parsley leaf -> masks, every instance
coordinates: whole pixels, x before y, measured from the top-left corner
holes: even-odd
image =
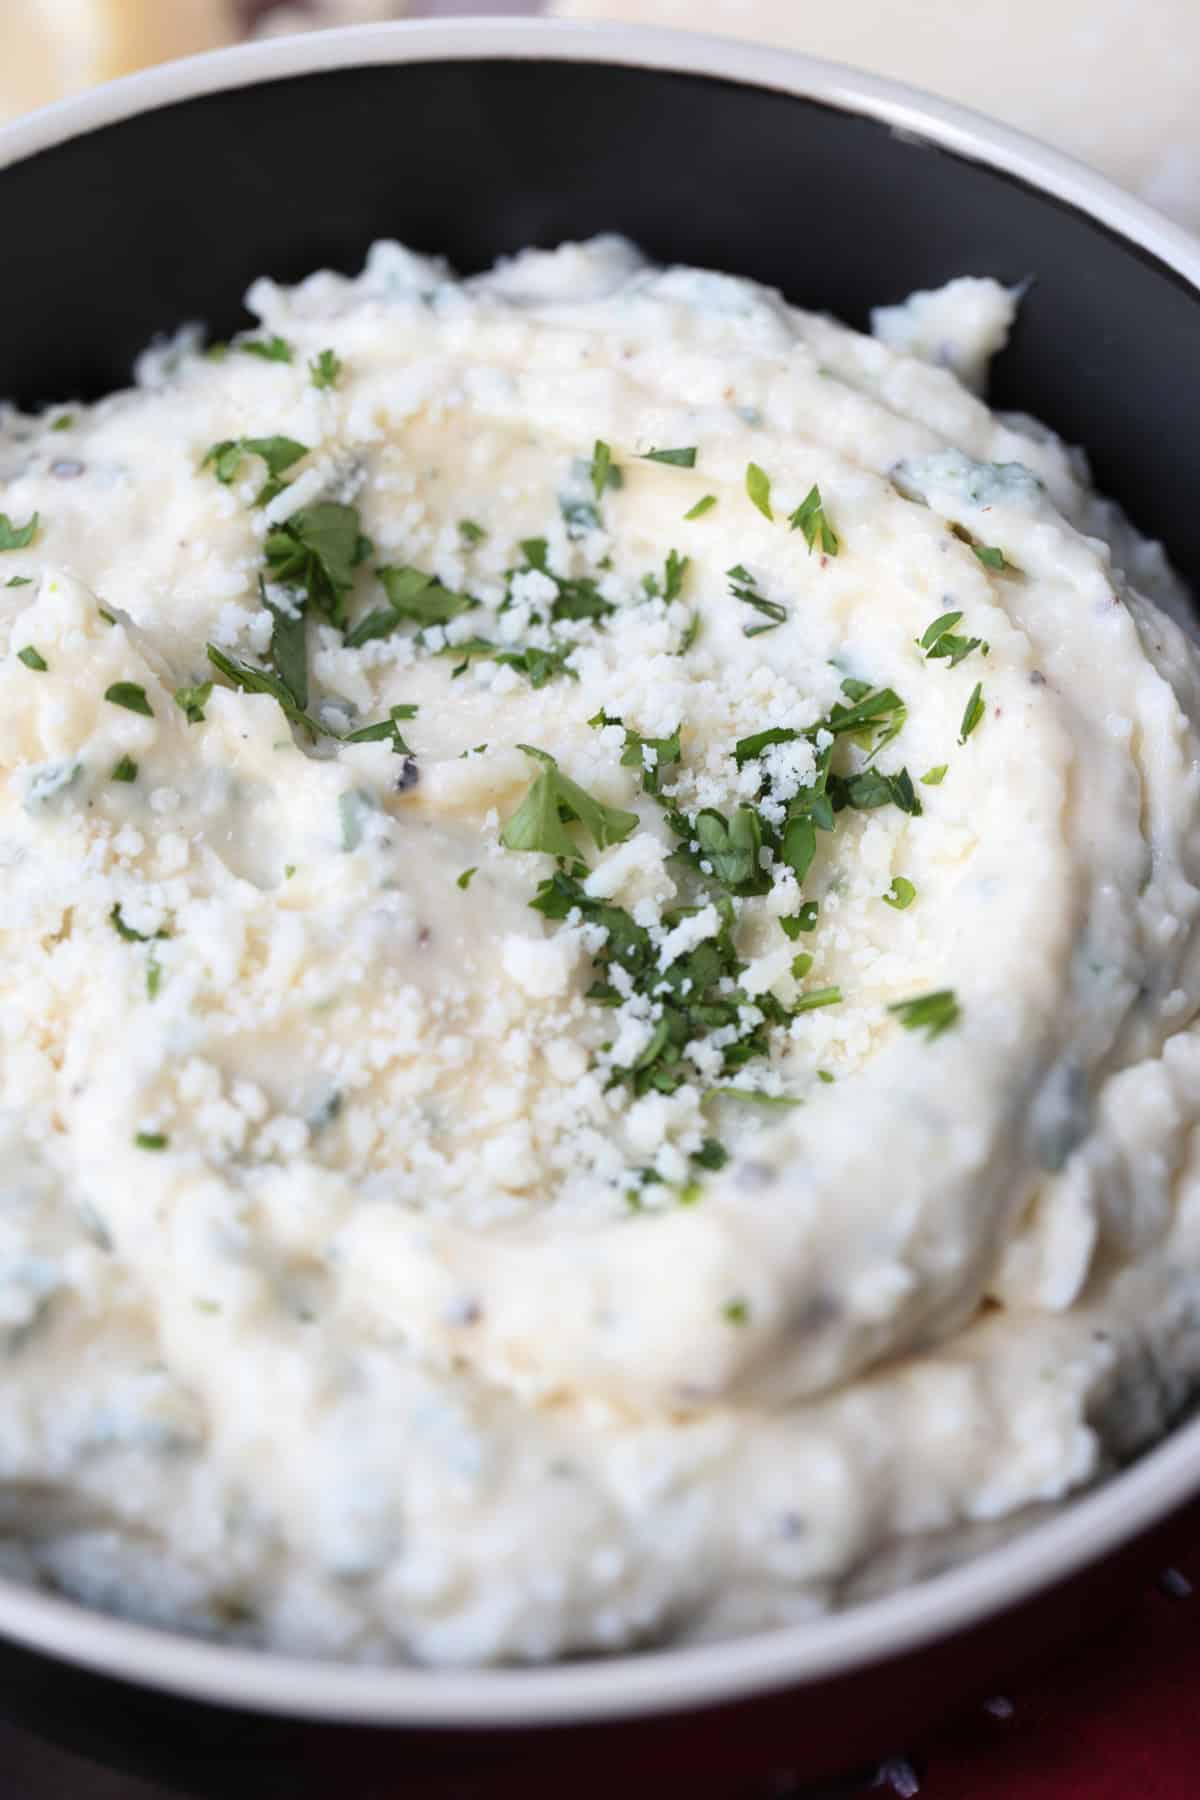
[[[309,600],[337,626],[345,626],[346,598],[353,585],[354,571],[366,552],[358,509],[341,503],[325,501],[298,510],[283,525],[271,531],[266,538],[265,552],[270,574],[278,583],[299,588]]]
[[[153,711],[143,687],[138,684],[126,681],[111,684],[103,696],[106,700],[143,716],[154,717]]]
[[[280,336],[273,336],[268,339],[245,339],[238,342],[235,348],[243,353],[255,356],[266,361],[291,364],[293,357],[292,347]]]
[[[920,777],[922,784],[936,786],[940,785],[948,771],[949,764],[942,764],[932,768]]]
[[[255,498],[255,506],[267,505],[284,487],[282,475],[309,452],[309,447],[286,436],[267,437],[227,440],[213,446],[206,455],[200,467],[211,466],[218,481],[228,486],[237,478],[244,456],[248,454],[261,458],[267,467],[268,478]]]
[[[799,530],[803,533],[810,555],[819,542],[821,552],[828,556],[835,556],[839,553],[840,541],[825,512],[819,487],[815,483],[805,498],[790,516],[790,526],[793,531]]]
[[[477,866],[473,866],[462,871],[456,879],[456,886],[465,891],[469,886],[472,878],[477,872]]]
[[[643,460],[648,460],[667,465],[691,469],[695,467],[697,451],[695,446],[674,449],[653,449],[644,455]]]
[[[49,665],[36,648],[30,645],[23,648],[17,653],[19,660],[29,669],[36,672],[47,672]]]
[[[206,653],[213,666],[241,691],[252,694],[264,694],[274,698],[289,719],[304,726],[313,736],[330,735],[300,707],[295,697],[282,679],[272,671],[258,668],[237,659],[210,643],[206,647]]]
[[[343,365],[331,347],[323,350],[314,358],[310,360],[309,367],[311,383],[316,389],[328,389],[336,387],[341,374]]]
[[[767,520],[773,522],[774,516],[771,505],[771,480],[760,466],[752,462],[747,467],[745,481],[747,493],[751,501]]]
[[[625,726],[619,717],[611,717],[602,709],[587,722],[594,728],[613,726],[621,727],[625,734],[621,765],[641,770],[643,791],[657,798],[663,772],[668,766],[679,762],[681,754],[680,727],[666,737],[646,737]]]
[[[605,441],[596,439],[590,466],[590,472],[594,496],[597,502],[602,499],[607,488],[618,489],[622,484],[621,470],[613,464],[611,448]]]
[[[136,780],[138,772],[138,766],[136,762],[125,754],[114,767],[109,778],[116,783],[131,783]]]
[[[134,1141],[135,1146],[146,1151],[162,1151],[168,1149],[169,1139],[165,1134],[157,1132],[140,1131],[135,1134]]]
[[[986,709],[983,701],[981,683],[977,683],[968,701],[963,715],[958,742],[963,745],[982,719]]]
[[[885,903],[897,910],[906,910],[916,897],[916,888],[910,880],[902,876],[895,876],[892,880],[891,887],[882,897]]]
[[[470,547],[476,547],[488,536],[485,529],[475,521],[469,518],[463,518],[458,521],[458,531],[464,543]]]
[[[762,615],[770,622],[764,625],[745,626],[742,634],[749,638],[764,634],[786,621],[788,616],[787,609],[779,603],[767,599],[759,593],[755,579],[740,563],[726,571],[730,584],[730,590],[736,598]]]
[[[144,943],[168,938],[169,934],[164,928],[152,933],[142,933],[131,927],[123,920],[121,903],[114,903],[109,914],[110,922],[120,937],[126,941]]]
[[[841,989],[837,986],[830,986],[822,989],[811,990],[800,995],[794,1003],[793,1013],[802,1013],[841,1003],[843,998]]]
[[[394,753],[410,756],[412,752],[399,729],[400,722],[409,720],[417,715],[418,707],[412,704],[394,705],[390,710],[388,718],[362,727],[347,735],[342,741],[348,744],[391,740]]]
[[[544,765],[542,773],[538,775],[515,813],[509,818],[500,835],[500,842],[511,851],[539,851],[574,860],[577,848],[565,828],[565,821],[576,820],[585,827],[599,850],[622,841],[638,827],[638,814],[602,804],[562,773],[555,759],[546,752],[525,744],[518,747]]]
[[[953,990],[939,990],[925,995],[889,1005],[888,1012],[899,1017],[901,1024],[908,1030],[923,1030],[930,1041],[957,1023],[962,1013]]]
[[[201,723],[206,719],[204,709],[211,695],[214,683],[210,680],[199,684],[182,686],[174,691],[173,698],[185,715],[189,725]]]
[[[726,1322],[734,1326],[740,1327],[748,1324],[750,1320],[750,1310],[748,1302],[740,1297],[727,1302],[722,1309],[722,1315]]]
[[[37,531],[40,517],[36,512],[25,526],[16,526],[6,514],[0,512],[0,552],[17,550],[27,548],[33,541]]]
[[[961,611],[951,611],[940,616],[932,622],[918,642],[929,660],[940,658],[947,659],[951,668],[957,666],[965,657],[981,647],[986,651],[986,647],[981,638],[968,638],[955,634],[953,628],[963,616]]]
[[[971,549],[980,562],[989,569],[999,572],[1011,570],[1012,566],[1007,561],[1003,550],[997,547],[972,544]]]
[[[717,505],[717,495],[707,494],[698,501],[683,516],[685,520],[694,520],[701,517]]]
[[[367,614],[346,634],[346,647],[356,648],[372,640],[387,636],[403,622],[414,622],[422,627],[444,624],[479,605],[471,597],[446,589],[433,575],[408,566],[386,566],[378,569],[377,574],[386,593],[388,605]]]

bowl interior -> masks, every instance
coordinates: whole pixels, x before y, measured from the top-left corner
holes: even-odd
[[[1169,265],[1081,210],[982,160],[948,151],[852,107],[710,74],[638,66],[615,56],[553,54],[462,54],[409,63],[398,35],[394,60],[356,62],[351,51],[330,52],[330,65],[172,100],[165,90],[144,110],[8,162],[0,133],[0,207],[8,244],[0,296],[0,395],[27,405],[98,396],[128,381],[134,357],[154,335],[198,319],[219,337],[247,323],[240,297],[260,273],[291,281],[322,265],[354,271],[372,239],[388,235],[474,271],[507,252],[605,231],[626,232],[656,258],[704,264],[772,283],[797,302],[865,327],[869,307],[969,272],[1030,284],[1013,340],[996,365],[992,402],[1035,414],[1091,453],[1097,478],[1200,590],[1200,453],[1187,378],[1200,334],[1200,293]],[[229,1699],[239,1680],[258,1705],[375,1717],[481,1714],[481,1691],[452,1676],[435,1690],[419,1677],[309,1668],[296,1683],[245,1656],[216,1664],[206,1647],[159,1643],[135,1628],[77,1616],[57,1601],[5,1597],[6,1622],[28,1641],[145,1679]],[[1140,1512],[1083,1501],[1079,1528],[1105,1547],[1178,1499],[1197,1474],[1197,1427],[1154,1456]],[[616,1684],[600,1706],[600,1669],[491,1679],[491,1716],[532,1716],[532,1681],[567,1715],[629,1706]],[[643,1703],[691,1700],[706,1668],[709,1693],[729,1691],[731,1662],[716,1650],[652,1658]],[[1046,1581],[1071,1554],[1061,1522],[1037,1530],[1042,1549],[1032,1574],[998,1551],[975,1605],[998,1607],[1021,1582]],[[932,1592],[869,1605],[876,1643],[933,1635],[945,1625]],[[738,1647],[742,1691],[800,1671],[763,1644]],[[863,1662],[868,1640],[847,1617],[824,1632],[830,1658]]]
[[[992,403],[1031,412],[1092,454],[1097,480],[1200,588],[1200,458],[1187,371],[1195,362],[1200,298],[1176,272],[1086,215],[1007,174],[829,104],[714,76],[533,55],[492,58],[337,67],[184,99],[62,143],[0,171],[8,250],[0,298],[0,394],[28,404],[96,395],[127,382],[134,355],[157,333],[199,319],[220,336],[245,321],[238,302],[255,275],[294,279],[322,265],[354,270],[372,239],[387,234],[474,271],[503,253],[610,230],[628,233],[656,258],[705,264],[779,286],[794,301],[865,326],[868,308],[967,272],[1030,284],[1013,341],[996,366]]]

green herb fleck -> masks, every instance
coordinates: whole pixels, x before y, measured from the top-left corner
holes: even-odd
[[[456,885],[464,891],[469,887],[471,880],[477,871],[477,866],[473,866],[462,871],[456,879]]]
[[[517,746],[544,765],[542,773],[538,775],[515,813],[509,818],[500,835],[500,842],[511,851],[539,851],[574,860],[577,848],[565,828],[566,821],[577,820],[584,826],[600,850],[622,841],[638,827],[638,814],[600,803],[560,771],[554,758],[546,752],[527,745]]]
[[[894,876],[890,888],[882,897],[886,904],[897,910],[906,910],[916,897],[916,888],[910,880],[902,876]]]
[[[695,446],[670,449],[653,449],[642,458],[662,464],[690,469],[695,467],[697,451]]]
[[[342,629],[346,621],[346,598],[352,588],[355,569],[371,548],[363,537],[357,508],[327,500],[298,510],[280,527],[269,532],[264,545],[270,576],[281,584],[300,589],[306,599]]]
[[[331,347],[321,351],[309,364],[311,383],[316,389],[330,389],[336,387],[342,372],[342,363]]]
[[[925,995],[889,1005],[888,1011],[899,1017],[901,1024],[910,1031],[923,1030],[930,1041],[957,1023],[962,1013],[953,990],[939,990]]]
[[[771,480],[760,466],[752,462],[747,467],[745,481],[747,493],[751,501],[767,520],[773,522],[774,516],[771,505]]]
[[[743,635],[750,638],[766,633],[786,621],[788,615],[787,610],[782,604],[767,599],[758,590],[755,578],[740,563],[727,570],[731,591],[736,598],[766,618],[769,622],[762,625],[744,626]]]
[[[613,464],[611,448],[605,441],[596,439],[590,466],[590,473],[594,497],[598,503],[608,488],[619,488],[622,484],[621,470]]]
[[[152,951],[147,961],[146,976],[146,988],[147,998],[152,1001],[156,998],[160,990],[162,971],[161,967]]]
[[[982,684],[977,683],[971,694],[964,712],[958,741],[960,745],[964,745],[983,717],[986,709],[982,696]]]
[[[280,336],[273,336],[267,339],[246,339],[239,341],[235,347],[243,353],[255,356],[266,361],[289,364],[293,361],[292,347]]]
[[[835,1080],[834,1075],[829,1071],[825,1069],[818,1069],[816,1072],[819,1080],[825,1084],[833,1084]]]
[[[961,611],[950,611],[936,618],[918,641],[929,660],[940,658],[948,660],[950,667],[955,667],[975,650],[986,647],[981,638],[969,638],[955,634],[953,628],[963,616]]]
[[[933,767],[920,777],[922,784],[934,786],[941,785],[948,771],[949,764],[943,764]]]
[[[722,1309],[722,1315],[726,1322],[735,1327],[744,1327],[750,1322],[750,1309],[749,1304],[745,1299],[737,1298],[727,1302]]]
[[[143,716],[153,717],[153,711],[143,687],[132,682],[122,681],[110,685],[104,696],[107,701]]]
[[[126,754],[119,761],[113,768],[110,779],[115,782],[122,783],[132,783],[137,779],[138,771],[138,764]]]
[[[6,514],[0,512],[0,552],[18,550],[26,548],[33,542],[39,523],[39,516],[36,512],[25,526],[16,526]]]
[[[136,1147],[143,1150],[156,1152],[166,1150],[169,1144],[169,1138],[163,1133],[156,1132],[138,1131],[133,1140]]]
[[[1011,569],[1012,565],[1007,562],[1004,552],[999,547],[971,544],[972,551],[984,566],[994,571],[1001,572]]]
[[[711,493],[705,495],[692,506],[683,516],[685,520],[694,520],[700,518],[717,505],[717,496]]]
[[[109,913],[110,922],[120,937],[126,941],[143,943],[167,938],[169,934],[164,928],[152,933],[141,933],[124,922],[121,904],[115,902]]]
[[[180,687],[174,691],[173,697],[177,705],[185,714],[189,725],[205,722],[205,708],[212,693],[214,684],[211,680],[202,683]]]
[[[843,998],[842,992],[839,986],[830,986],[825,988],[810,991],[799,996],[793,1006],[794,1013],[801,1013],[841,1003]]]
[[[461,538],[466,545],[473,548],[483,542],[487,536],[486,529],[470,518],[463,518],[458,521],[458,530]]]
[[[18,659],[29,669],[36,672],[48,672],[49,665],[34,646],[26,646],[18,652]]]
[[[64,412],[51,422],[50,430],[57,432],[64,432],[72,428],[75,422],[75,414]]]
[[[22,587],[28,585],[32,585],[32,578],[23,576],[12,576],[3,585],[7,588],[12,589]]]
[[[835,557],[840,551],[840,540],[827,517],[818,485],[814,484],[800,505],[790,516],[790,526],[793,531],[800,530],[804,536],[810,555],[819,543],[822,554]]]

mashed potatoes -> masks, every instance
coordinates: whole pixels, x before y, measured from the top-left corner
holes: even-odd
[[[730,276],[649,266],[623,241],[524,255],[468,283],[394,245],[375,246],[363,275],[251,291],[261,330],[203,352],[194,333],[146,355],[135,391],[32,419],[8,414],[0,431],[0,865],[3,869],[0,1493],[7,1566],[106,1608],[294,1651],[461,1662],[540,1657],[757,1628],[833,1603],[881,1552],[1066,1493],[1166,1427],[1199,1374],[1200,661],[1175,622],[1183,598],[1160,557],[1089,491],[1082,462],[1029,420],[995,417],[974,393],[1014,305],[994,282],[965,280],[881,316],[867,339]]]

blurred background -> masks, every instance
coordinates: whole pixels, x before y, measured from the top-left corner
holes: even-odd
[[[423,0],[163,0],[0,0],[0,119],[151,63],[251,37],[410,16],[531,14],[669,25],[779,43],[912,82],[1015,124],[1090,162],[1185,225],[1200,232],[1200,0],[994,0],[990,7],[961,0]]]

